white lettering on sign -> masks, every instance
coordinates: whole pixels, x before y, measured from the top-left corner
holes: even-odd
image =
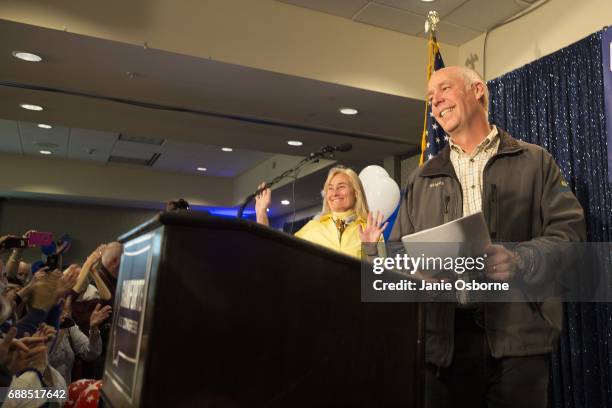
[[[138,279],[136,280],[124,280],[122,286],[121,301],[120,305],[121,307],[136,311],[142,311],[144,303],[144,291],[145,279]]]
[[[138,322],[132,319],[131,319],[124,317],[120,317],[118,321],[118,326],[131,333],[136,334],[137,334],[138,328]]]

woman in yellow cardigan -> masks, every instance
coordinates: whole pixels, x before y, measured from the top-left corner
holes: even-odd
[[[346,254],[350,256],[361,258],[362,252],[362,243],[371,244],[381,241],[382,233],[389,223],[382,223],[383,215],[377,212],[376,216],[369,212],[368,206],[362,184],[357,174],[351,169],[340,167],[334,167],[329,172],[323,189],[324,199],[321,213],[294,234],[295,236],[324,246]],[[256,214],[257,222],[269,226],[267,211],[271,201],[271,192],[269,188],[262,191],[256,198]],[[369,245],[366,253],[376,252],[376,245]],[[260,185],[260,189],[265,186],[265,183]]]

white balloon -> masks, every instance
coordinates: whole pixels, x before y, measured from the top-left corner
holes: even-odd
[[[375,165],[371,165],[366,167],[359,173],[359,177],[364,185],[364,189],[366,184],[372,186],[376,184],[378,180],[388,178],[389,176],[386,170],[380,166]]]
[[[389,174],[388,173],[383,167],[376,165],[371,165],[366,167],[359,173],[359,175],[360,179],[373,177],[374,178],[389,178]]]
[[[400,190],[398,184],[388,174],[385,169],[379,166],[368,166],[360,172],[359,176],[364,188],[366,197],[370,211],[375,214],[379,210],[383,215],[384,220],[387,220],[393,213],[400,201]]]

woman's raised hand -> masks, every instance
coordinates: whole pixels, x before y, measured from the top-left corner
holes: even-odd
[[[269,225],[269,222],[267,214],[267,210],[271,203],[271,192],[270,188],[266,188],[266,184],[267,183],[263,182],[258,186],[258,190],[261,190],[259,194],[256,195],[255,200],[256,218],[258,223],[266,225]]]
[[[388,221],[383,224],[383,214],[377,211],[375,217],[371,211],[368,214],[367,222],[365,227],[359,225],[359,235],[362,243],[377,243],[380,239],[383,232],[388,225]]]

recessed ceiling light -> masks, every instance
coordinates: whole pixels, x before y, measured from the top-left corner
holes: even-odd
[[[303,142],[294,140],[289,140],[291,141],[287,141],[287,144],[291,146],[302,146],[303,144]]]
[[[37,125],[39,128],[46,129],[51,129],[52,127],[51,125],[45,124],[39,124]]]
[[[437,1],[435,0],[421,0],[421,2],[427,3]]]
[[[345,115],[354,115],[358,114],[358,110],[353,108],[348,107],[344,107],[339,109],[340,113],[344,114]]]
[[[207,168],[203,167],[197,167],[197,171],[199,171],[203,172],[207,171]]]
[[[223,147],[221,150],[225,152],[232,152],[233,150],[232,148],[228,147]]]
[[[289,205],[290,203],[290,201],[288,200],[282,200],[281,203],[283,205]]]
[[[39,152],[44,155],[51,155],[52,153],[51,151],[45,150],[40,150]]]
[[[43,61],[41,57],[35,54],[27,52],[21,51],[13,51],[12,55],[16,58],[26,61],[31,62],[38,62]]]
[[[38,111],[42,111],[44,108],[42,106],[29,104],[20,104],[20,107],[27,110]]]

